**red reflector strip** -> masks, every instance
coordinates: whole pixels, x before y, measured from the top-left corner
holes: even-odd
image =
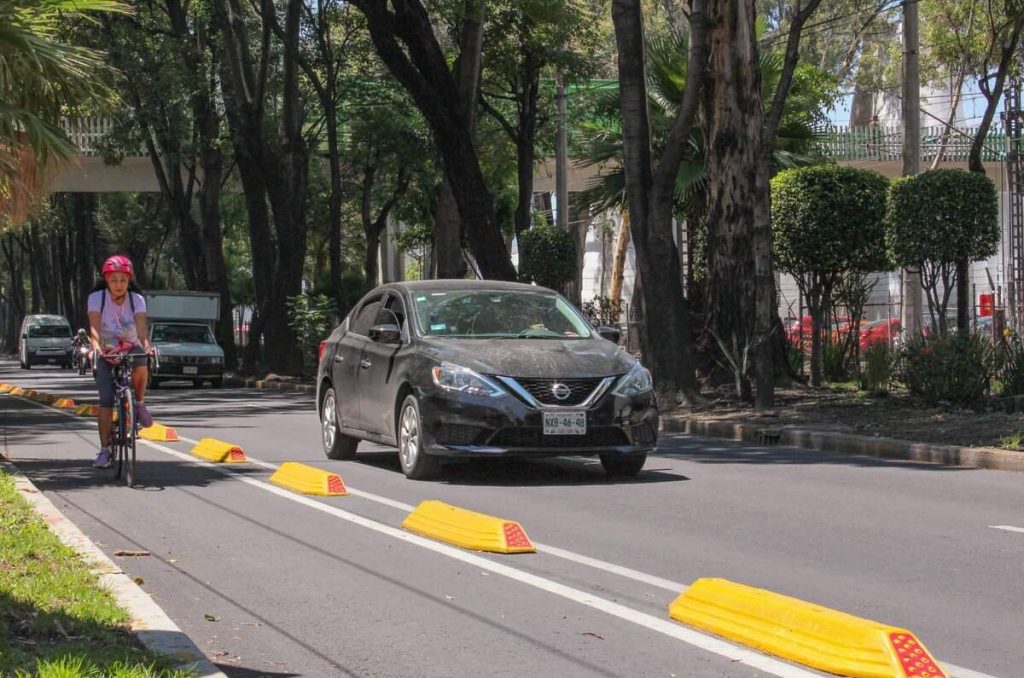
[[[921,645],[913,635],[902,633],[890,633],[889,638],[901,667],[904,676],[908,677],[939,678],[948,678],[935,661]]]
[[[245,462],[246,458],[243,451],[239,448],[235,447],[230,450],[230,460],[234,462]]]
[[[345,494],[347,491],[340,477],[336,475],[329,475],[327,479],[327,488],[329,493]]]
[[[506,545],[508,548],[534,548],[526,534],[519,524],[512,522],[507,522],[503,524],[503,529]]]

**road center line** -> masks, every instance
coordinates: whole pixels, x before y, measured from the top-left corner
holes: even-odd
[[[1007,531],[1015,532],[1024,533],[1024,528],[1011,526],[1007,525],[991,525],[990,528]]]
[[[669,620],[657,617],[544,578],[378,522],[256,479],[247,477],[231,469],[207,462],[155,442],[139,439],[139,443],[179,459],[211,470],[265,491],[396,539],[466,563],[550,593],[673,638],[703,650],[784,678],[814,678],[822,674],[740,647]],[[993,676],[941,661],[952,678],[998,678]],[[25,400],[32,405],[96,427],[96,422],[84,420],[71,412],[52,408],[42,403]],[[254,463],[265,468],[278,468],[273,463],[249,459]],[[195,442],[179,436],[182,441]],[[358,492],[361,497],[370,493]],[[390,504],[401,504],[388,499]]]

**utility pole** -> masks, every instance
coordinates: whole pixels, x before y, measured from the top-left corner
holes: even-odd
[[[912,176],[920,173],[920,118],[919,23],[918,2],[911,0],[903,3],[903,68],[902,99],[903,139],[902,153],[903,165],[902,176]],[[922,291],[919,271],[902,269],[902,315],[901,322],[903,330],[912,334],[920,332],[920,321],[922,313]]]
[[[556,73],[556,113],[557,123],[556,146],[556,189],[557,211],[557,225],[561,230],[569,232],[568,204],[567,164],[566,99],[564,82],[561,73]]]

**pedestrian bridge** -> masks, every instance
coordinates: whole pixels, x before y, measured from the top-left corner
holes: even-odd
[[[128,155],[115,164],[108,164],[101,156],[102,141],[113,131],[113,120],[105,117],[84,117],[62,121],[62,127],[78,151],[72,162],[58,169],[51,184],[51,192],[159,192],[160,188],[150,159],[142,148],[137,154]],[[875,170],[889,177],[900,176],[902,168],[902,133],[899,128],[885,127],[863,128],[836,127],[822,139],[822,149],[825,157],[841,164]],[[941,127],[929,127],[922,130],[922,169],[929,168],[935,157],[941,154],[941,167],[965,167],[974,129],[955,130],[946,137],[944,146]],[[1002,190],[1003,173],[1001,165],[1006,149],[1005,136],[1000,128],[994,128],[988,133],[983,156],[987,174],[996,184],[998,190]],[[555,168],[553,159],[545,159],[536,165],[534,191],[541,193],[555,191]],[[568,169],[569,192],[582,191],[601,170],[596,167],[573,166]],[[229,181],[226,188],[231,191],[238,183]]]

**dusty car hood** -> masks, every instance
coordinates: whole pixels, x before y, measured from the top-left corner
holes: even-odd
[[[572,340],[546,339],[466,339],[425,337],[421,342],[428,355],[440,362],[446,361],[467,367],[481,373],[505,376],[535,378],[582,378],[611,376],[626,373],[635,362],[634,358],[610,342],[599,340],[578,339]]]
[[[153,342],[153,344],[159,351],[162,355],[175,356],[218,356],[223,357],[223,350],[219,345],[213,344],[186,342]]]

